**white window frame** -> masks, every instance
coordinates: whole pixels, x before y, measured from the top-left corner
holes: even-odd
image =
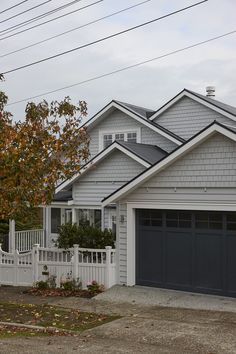
[[[124,134],[124,141],[127,141],[127,134],[130,133],[136,133],[137,138],[136,142],[139,143],[141,143],[141,128],[137,128],[133,129],[122,129],[104,130],[100,130],[99,133],[99,151],[102,151],[104,148],[104,135],[112,135],[112,142],[116,141],[115,140],[115,135],[118,134]]]

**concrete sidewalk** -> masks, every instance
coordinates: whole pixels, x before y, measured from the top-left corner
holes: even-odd
[[[181,308],[205,310],[232,312],[236,312],[236,298],[231,298],[209,295],[162,289],[147,287],[143,287],[139,286],[129,287],[116,285],[110,289],[94,298],[97,301],[106,301],[114,303],[127,303],[140,306],[155,306],[168,307]]]

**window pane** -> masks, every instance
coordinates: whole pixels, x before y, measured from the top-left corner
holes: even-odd
[[[101,210],[95,210],[94,213],[94,226],[98,228],[101,228]]]
[[[166,221],[166,226],[169,227],[178,227],[178,220],[170,220],[170,219]]]
[[[113,141],[112,134],[106,134],[106,136],[105,134],[103,138],[104,144],[104,148],[105,148],[112,144],[112,139]]]
[[[90,225],[89,216],[89,210],[87,209],[79,209],[78,215],[79,217],[79,225],[85,226],[89,226]]]
[[[128,133],[127,136],[127,142],[137,142],[137,133],[133,132],[135,133]]]
[[[124,134],[115,134],[115,140],[118,141],[124,141]]]
[[[52,233],[56,233],[58,232],[58,228],[61,224],[61,209],[59,208],[51,208],[51,231]]]

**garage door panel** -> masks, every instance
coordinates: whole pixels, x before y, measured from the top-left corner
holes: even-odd
[[[192,285],[192,248],[192,234],[189,232],[182,232],[177,231],[173,232],[166,232],[165,237],[165,281],[168,286],[176,286],[191,287]]]
[[[209,290],[209,289],[221,291],[223,290],[222,257],[222,246],[223,248],[222,239],[222,235],[214,233],[209,235],[209,233],[195,233],[195,272],[194,276],[196,289],[202,289]]]
[[[236,246],[236,231],[234,234],[230,234],[227,236],[227,240],[226,244],[228,257],[227,258],[227,267],[226,265],[227,273],[227,289],[229,293],[233,296],[235,296],[236,294]]]
[[[139,235],[136,247],[137,247],[137,264],[136,269],[137,277],[136,282],[140,285],[155,285],[162,284],[163,280],[163,232],[159,230],[148,228],[140,228]]]

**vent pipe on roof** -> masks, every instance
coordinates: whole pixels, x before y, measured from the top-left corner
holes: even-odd
[[[206,97],[213,98],[215,98],[215,87],[213,86],[207,86],[206,89]]]

